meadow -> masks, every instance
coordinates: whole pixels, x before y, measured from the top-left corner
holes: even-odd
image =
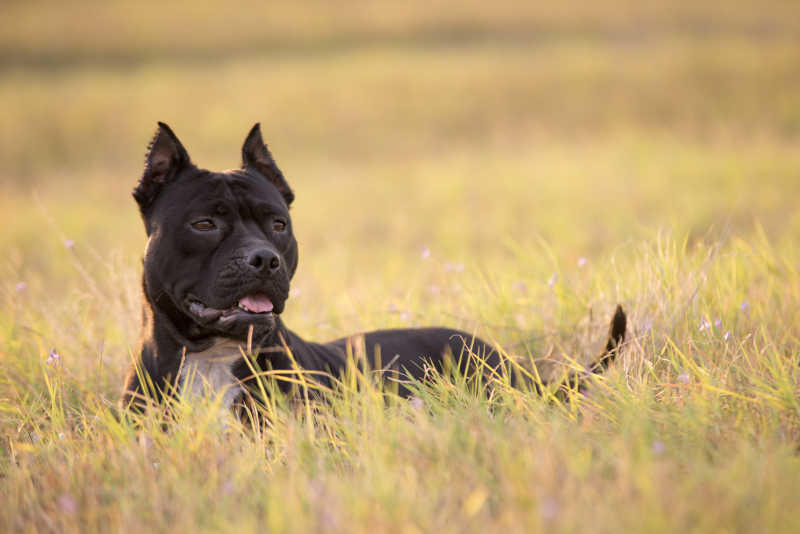
[[[387,4],[325,1],[228,4],[224,10],[204,0],[187,9],[161,2],[7,2],[0,9],[0,453],[0,532],[266,531],[285,532],[798,532],[800,525],[800,152],[800,9],[792,2],[565,2],[522,5],[507,0]],[[620,359],[582,395],[562,400],[498,385],[490,399],[476,394],[457,379],[421,385],[413,403],[384,394],[367,377],[352,377],[324,404],[277,398],[270,408],[271,426],[259,432],[221,425],[209,402],[175,404],[178,422],[164,430],[159,412],[131,421],[116,417],[123,375],[139,345],[141,313],[140,276],[145,234],[130,192],[141,174],[144,152],[159,120],[171,125],[199,166],[220,170],[240,165],[240,146],[251,124],[260,120],[265,139],[297,196],[291,212],[301,258],[284,321],[304,338],[322,341],[373,328],[443,324],[474,332],[545,376],[556,377],[589,361],[600,351],[616,303],[628,311],[629,336]]]

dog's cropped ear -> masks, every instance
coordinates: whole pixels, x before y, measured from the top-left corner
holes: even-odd
[[[250,131],[243,145],[242,150],[243,168],[255,170],[269,180],[283,197],[287,205],[290,205],[294,199],[294,195],[286,180],[263,141],[259,123],[256,123]]]
[[[164,185],[174,178],[178,171],[191,162],[184,147],[170,128],[164,123],[158,121],[158,129],[149,146],[145,162],[145,168],[142,176],[133,194],[143,213],[150,207]]]

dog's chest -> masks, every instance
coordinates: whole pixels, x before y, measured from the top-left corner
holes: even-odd
[[[239,343],[224,338],[205,351],[192,353],[186,353],[180,374],[181,391],[184,395],[197,396],[215,396],[222,395],[222,408],[227,411],[242,391],[241,386],[233,373],[233,367],[242,356]]]

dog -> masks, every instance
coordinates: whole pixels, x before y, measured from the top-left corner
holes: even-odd
[[[450,359],[462,374],[476,376],[502,375],[518,381],[508,362],[488,343],[463,331],[446,328],[424,328],[379,330],[322,344],[305,340],[284,326],[281,315],[286,307],[291,280],[298,266],[298,249],[289,212],[295,195],[263,141],[259,123],[252,127],[242,147],[242,166],[236,169],[216,173],[196,167],[178,138],[168,126],[161,122],[147,152],[144,172],[133,192],[140,211],[148,238],[143,263],[144,318],[142,347],[125,381],[122,406],[142,410],[151,401],[160,402],[166,394],[222,395],[222,408],[228,410],[247,393],[257,369],[269,369],[278,376],[310,371],[314,383],[330,388],[345,371],[354,346],[363,339],[365,366],[396,378],[397,392],[402,398],[412,395],[404,379],[424,379],[430,368],[442,372]],[[619,306],[612,321],[606,348],[588,370],[593,373],[601,372],[615,356],[625,337],[626,317]],[[278,380],[278,388],[289,393],[297,380]],[[583,379],[574,374],[568,382],[572,387],[582,387]]]

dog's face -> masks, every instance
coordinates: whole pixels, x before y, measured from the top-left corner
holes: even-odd
[[[144,174],[134,193],[142,214],[149,239],[144,260],[145,286],[150,303],[170,318],[178,333],[189,339],[217,336],[246,340],[251,326],[255,340],[265,336],[275,328],[275,316],[283,311],[288,294],[290,281],[297,267],[298,251],[289,215],[293,194],[262,140],[259,125],[254,126],[242,147],[243,163],[241,169],[222,172],[209,172],[193,165],[179,140],[166,125],[159,123],[159,129],[149,149]]]

